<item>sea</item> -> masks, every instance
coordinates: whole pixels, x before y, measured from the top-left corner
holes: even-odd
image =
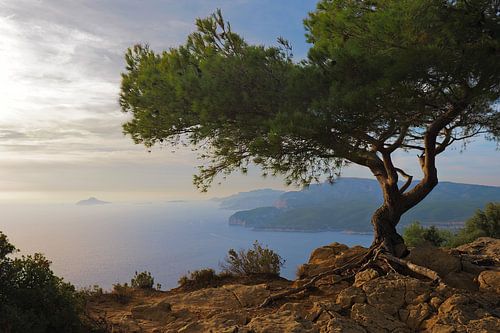
[[[374,235],[339,232],[299,232],[255,231],[244,227],[228,225],[228,217],[235,212],[219,208],[219,203],[212,201],[188,201],[184,202],[142,203],[118,203],[88,206],[78,206],[73,204],[1,205],[0,229],[20,251],[19,255],[42,253],[51,260],[53,272],[79,287],[98,285],[108,290],[116,283],[129,282],[135,271],[150,271],[158,283],[165,289],[176,287],[180,276],[201,268],[211,268],[218,270],[229,249],[248,249],[256,240],[280,254],[285,261],[281,274],[284,278],[293,279],[298,265],[307,262],[312,249],[335,242],[353,245],[369,246]]]

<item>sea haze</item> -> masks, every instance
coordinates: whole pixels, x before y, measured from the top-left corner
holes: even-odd
[[[193,202],[167,202],[159,204],[113,204],[93,206],[61,205],[6,205],[2,207],[2,217],[0,221],[0,230],[7,234],[11,242],[25,254],[42,252],[53,262],[52,269],[60,276],[80,287],[97,284],[107,289],[117,282],[128,282],[136,271],[150,270],[157,282],[162,284],[163,289],[175,287],[180,276],[194,270],[209,267],[218,269],[219,263],[225,256],[229,248],[249,248],[255,239],[275,250],[287,260],[281,275],[287,278],[293,278],[298,265],[307,261],[310,253],[314,248],[334,242],[350,245],[369,245],[372,239],[371,234],[350,234],[338,232],[326,232],[316,233],[257,231],[228,225],[228,217],[235,211],[219,208],[219,203],[211,201]]]

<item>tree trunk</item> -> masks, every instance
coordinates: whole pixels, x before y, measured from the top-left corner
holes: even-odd
[[[385,204],[376,210],[372,217],[371,222],[374,228],[374,239],[373,246],[382,246],[383,249],[393,255],[399,258],[406,256],[409,253],[402,237],[396,232],[396,227],[402,215],[397,213],[395,209],[392,209]]]

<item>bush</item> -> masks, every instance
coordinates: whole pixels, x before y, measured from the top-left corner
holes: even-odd
[[[178,282],[181,287],[202,288],[219,285],[218,284],[221,278],[214,270],[210,268],[205,268],[207,269],[202,269],[191,272],[188,272],[188,275],[181,276]]]
[[[113,287],[112,294],[116,301],[120,303],[125,304],[129,302],[131,300],[132,296],[132,290],[130,286],[126,283],[122,284],[118,283],[117,284],[113,284]]]
[[[456,233],[446,230],[439,229],[433,226],[426,228],[421,226],[419,222],[414,222],[404,229],[403,235],[406,245],[411,246],[416,246],[425,242],[429,242],[435,246],[456,247],[473,241],[480,237],[485,237],[500,238],[500,203],[488,203],[483,211],[478,209],[474,215],[466,221],[465,226]]]
[[[463,244],[471,242],[480,237],[485,237],[500,238],[500,203],[488,203],[483,212],[483,210],[478,209],[474,215],[466,221],[464,228],[460,230],[456,236],[452,241],[452,246],[456,247]]]
[[[83,311],[83,299],[71,284],[64,282],[62,278],[56,277],[50,268],[51,262],[41,254],[28,255],[13,259],[8,256],[16,252],[15,247],[10,243],[4,234],[0,231],[0,332],[9,332],[13,333],[20,332],[78,332],[82,330],[80,315]]]
[[[224,263],[221,263],[221,267],[224,271],[237,276],[242,276],[254,274],[270,274],[279,275],[281,267],[284,265],[285,260],[277,253],[267,247],[263,247],[258,241],[254,241],[252,249],[235,251],[234,249],[230,249]]]
[[[405,228],[403,234],[403,238],[407,246],[414,247],[427,242],[437,247],[448,246],[453,238],[453,234],[447,230],[441,230],[433,226],[428,228],[424,227],[418,222],[414,222]]]
[[[154,282],[154,278],[152,276],[150,272],[146,271],[139,273],[136,271],[134,276],[131,280],[131,285],[133,288],[148,289],[153,289]]]

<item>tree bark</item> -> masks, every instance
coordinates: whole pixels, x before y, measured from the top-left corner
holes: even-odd
[[[397,233],[396,228],[401,216],[394,207],[389,207],[386,203],[376,210],[372,217],[371,222],[374,228],[374,239],[373,246],[380,246],[389,253],[399,258],[406,256],[409,253],[402,237]]]

